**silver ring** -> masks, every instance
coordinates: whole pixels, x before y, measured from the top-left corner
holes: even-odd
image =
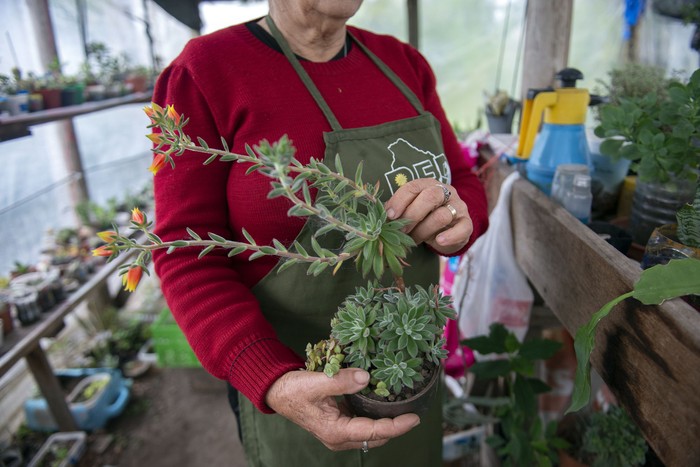
[[[443,194],[444,198],[443,201],[443,205],[447,204],[451,196],[451,192],[448,188],[441,184],[435,184],[443,190]]]
[[[453,206],[449,204],[445,204],[445,207],[450,211],[453,220],[455,219],[457,215],[457,211]]]
[[[363,440],[361,449],[363,453],[367,453],[369,450],[368,441],[364,441]]]

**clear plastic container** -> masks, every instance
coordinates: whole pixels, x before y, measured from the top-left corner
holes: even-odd
[[[575,174],[580,174],[589,175],[589,168],[584,164],[560,164],[556,169],[552,184],[551,198],[563,205],[564,194],[571,191],[573,188],[573,182]]]
[[[571,189],[566,189],[563,193],[562,205],[575,217],[585,224],[589,224],[591,213],[592,200],[591,183],[591,179],[590,175],[582,174],[579,173],[574,175]]]

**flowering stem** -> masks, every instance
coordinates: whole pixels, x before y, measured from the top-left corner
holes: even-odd
[[[254,252],[260,252],[264,254],[307,262],[313,262],[317,261],[334,265],[357,255],[359,253],[343,253],[333,256],[322,257],[305,255],[283,250],[265,245],[253,245],[246,242],[205,240],[177,240],[175,241],[146,244],[131,241],[120,237],[121,243],[117,248],[119,250],[125,250],[136,249],[146,251],[150,251],[167,248],[170,249],[169,253],[175,249],[185,247],[199,246],[204,248],[215,247],[231,250],[241,247]]]

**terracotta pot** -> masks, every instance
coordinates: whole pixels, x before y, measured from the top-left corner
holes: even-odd
[[[346,394],[345,398],[355,415],[374,419],[387,418],[393,418],[406,413],[415,413],[420,416],[425,413],[436,398],[439,385],[438,383],[441,367],[437,367],[434,371],[429,381],[422,391],[410,398],[405,400],[393,402],[382,401],[373,399],[360,394]]]
[[[61,107],[61,89],[42,89],[36,92],[42,95],[43,99],[43,106],[45,110],[55,108]]]
[[[142,92],[146,92],[148,88],[148,77],[143,75],[131,75],[126,78],[126,83],[128,88],[130,88],[130,92],[137,93]]]

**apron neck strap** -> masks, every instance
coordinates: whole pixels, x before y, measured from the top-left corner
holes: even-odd
[[[412,105],[419,114],[424,113],[424,109],[420,101],[407,85],[378,57],[349,31],[347,32],[352,39],[377,66],[385,75],[402,93]]]
[[[274,38],[277,42],[288,60],[291,64],[318,105],[334,131],[342,129],[337,119],[321,95],[319,91],[292,51],[289,45],[275,24],[270,15],[266,15],[266,22]]]
[[[334,114],[316,86],[291,49],[288,43],[279,30],[270,16],[266,15],[266,22],[274,38],[306,87],[327,119],[333,130],[341,130],[342,128]],[[410,89],[389,67],[348,31],[349,36],[378,67],[391,82],[402,92],[419,114],[425,113],[423,107],[416,95]]]

